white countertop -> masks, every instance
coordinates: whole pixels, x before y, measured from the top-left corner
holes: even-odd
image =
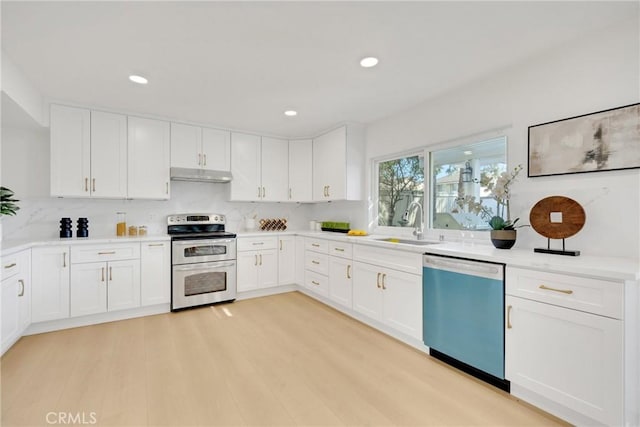
[[[1,243],[2,256],[9,255],[25,249],[36,247],[62,245],[102,244],[119,243],[127,243],[151,241],[170,241],[170,235],[152,235],[131,237],[127,236],[122,237],[110,236],[97,237],[77,238],[63,238],[53,239],[31,240],[3,240]]]
[[[422,246],[382,241],[377,239],[391,237],[378,235],[360,236],[349,236],[343,233],[287,230],[288,231],[267,231],[237,232],[238,237],[252,237],[286,235],[294,235],[361,244],[404,251],[414,253],[425,253],[501,263],[511,266],[561,273],[565,273],[618,280],[640,280],[640,260],[630,258],[589,256],[582,255],[577,257],[535,253],[530,249],[513,249],[505,250],[497,249],[489,244],[449,242],[438,242],[432,245]],[[170,235],[150,235],[142,237],[120,237],[110,236],[82,238],[38,240],[16,240],[2,241],[2,255],[9,255],[33,247],[67,244],[71,245],[86,244],[102,244],[153,241],[170,241]]]

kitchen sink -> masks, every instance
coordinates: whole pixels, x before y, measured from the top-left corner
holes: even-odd
[[[374,240],[392,243],[397,243],[413,245],[422,246],[437,244],[442,243],[438,241],[418,240],[409,239],[393,238],[378,238]]]

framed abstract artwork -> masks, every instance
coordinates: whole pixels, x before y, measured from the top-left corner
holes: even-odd
[[[640,103],[531,126],[528,129],[528,176],[532,177],[640,168]]]

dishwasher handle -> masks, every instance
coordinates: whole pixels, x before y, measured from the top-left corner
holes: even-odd
[[[484,277],[501,280],[503,276],[503,265],[469,260],[447,258],[434,256],[425,255],[423,258],[423,267],[445,270],[455,273],[458,273]]]

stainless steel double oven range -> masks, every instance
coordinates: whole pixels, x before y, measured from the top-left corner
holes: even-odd
[[[225,216],[220,214],[182,214],[167,216],[168,232],[171,237],[172,247],[172,288],[171,311],[226,301],[233,301],[236,297],[236,234],[225,232]]]

